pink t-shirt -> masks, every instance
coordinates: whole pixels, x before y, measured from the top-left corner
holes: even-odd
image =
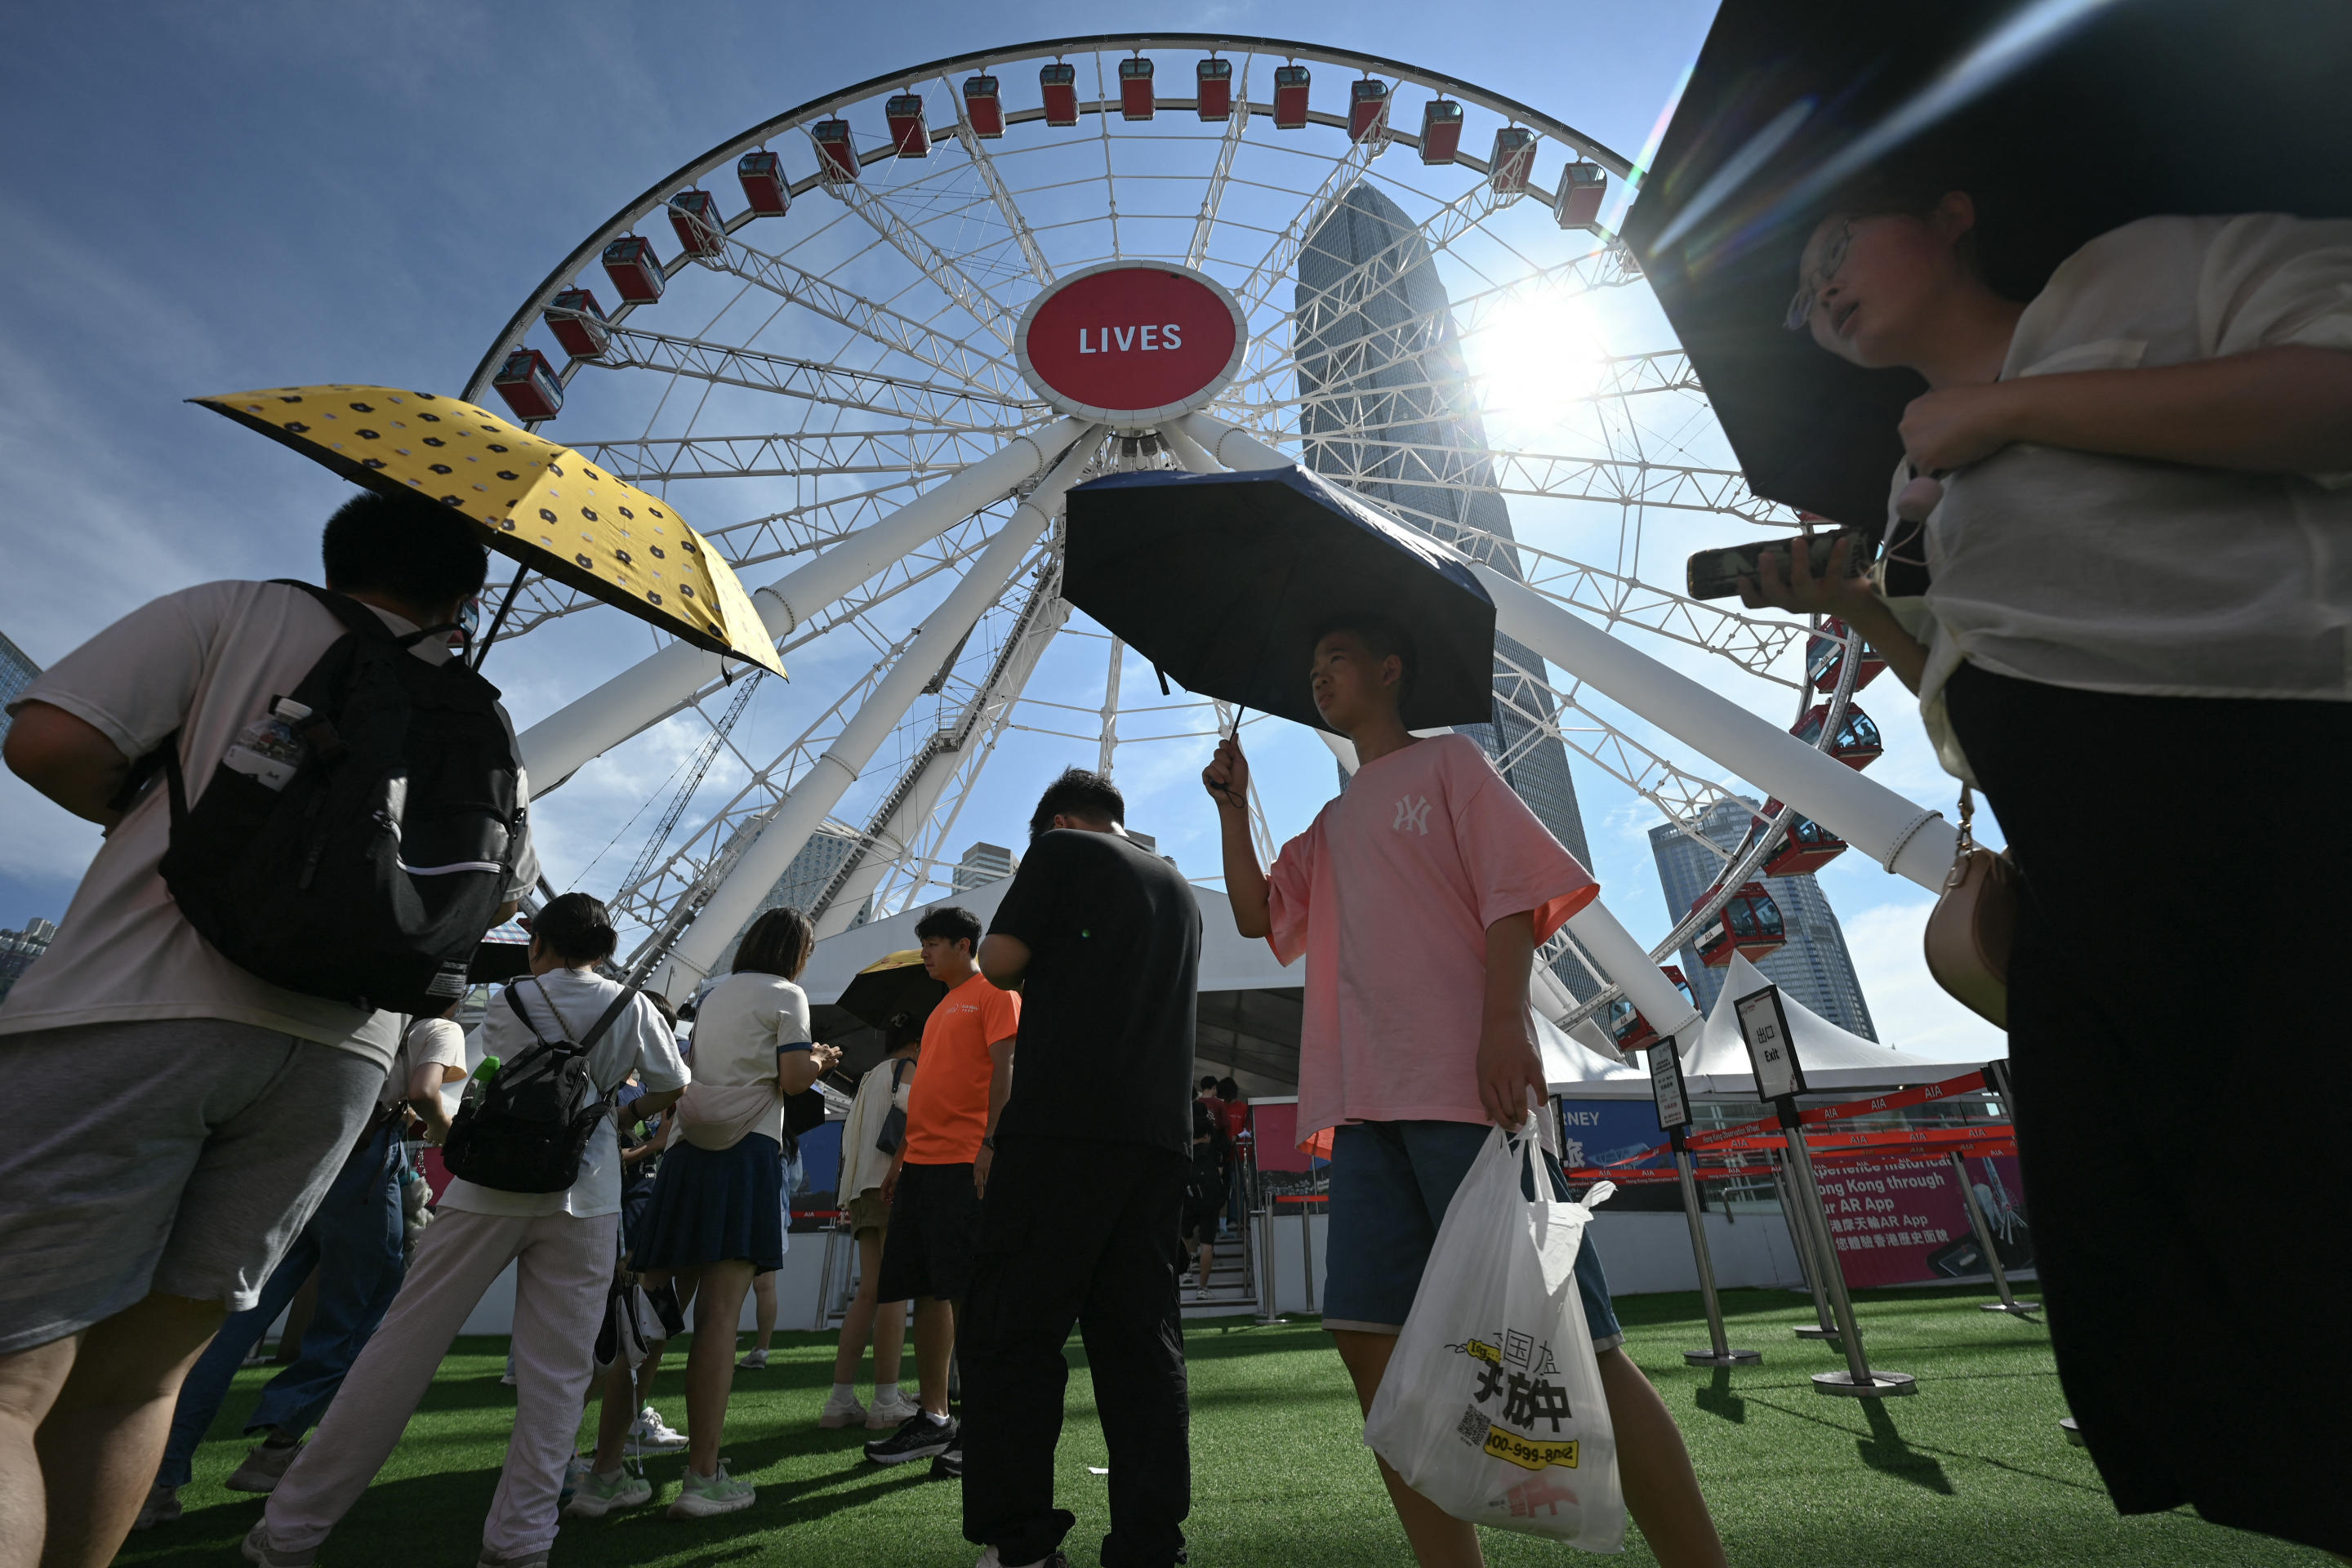
[[[1297,1131],[1301,1138],[1346,1121],[1421,1120],[1484,1122],[1475,1072],[1485,997],[1486,927],[1507,916],[1532,910],[1538,944],[1599,892],[1592,876],[1553,837],[1468,737],[1449,735],[1423,741],[1364,764],[1308,829],[1284,847],[1270,872],[1270,947],[1284,964],[1307,957]]]

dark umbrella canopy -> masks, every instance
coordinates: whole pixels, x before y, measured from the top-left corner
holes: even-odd
[[[1725,0],[1624,228],[1756,492],[1860,527],[1883,521],[1904,405],[1926,388],[1910,371],[1860,371],[1781,327],[1806,237],[1834,201],[1806,184],[1842,153],[1914,110],[1926,123],[1888,153],[1976,197],[1981,257],[1993,287],[2021,300],[2037,294],[2058,262],[2096,235],[2144,216],[2281,211],[2318,217],[2352,214],[2352,98],[2343,70],[2352,53],[2352,6],[2338,0],[2273,0],[2252,8],[2197,0],[2130,0],[2072,7],[2083,19],[2012,72],[1976,49],[2007,25],[2059,15],[2065,8],[2000,0],[1891,6],[1879,0]],[[1673,234],[1690,208],[1706,213]],[[1949,89],[1990,81],[1975,96]]]
[[[1107,476],[1070,491],[1065,596],[1190,690],[1324,729],[1308,689],[1314,639],[1319,625],[1336,616],[1376,611],[1412,637],[1419,671],[1400,714],[1409,729],[1491,721],[1493,711],[1495,609],[1486,591],[1460,556],[1314,475],[1295,467],[1242,473],[1137,472]]]
[[[885,1027],[893,1016],[905,1012],[917,1025],[924,1020],[946,994],[946,987],[926,973],[919,949],[892,953],[862,970],[841,994],[835,1005],[876,1028]]]

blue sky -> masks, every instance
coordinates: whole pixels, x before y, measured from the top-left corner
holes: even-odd
[[[0,172],[11,227],[7,307],[0,321],[0,480],[8,508],[9,571],[0,574],[0,626],[44,664],[152,595],[208,579],[311,574],[317,525],[343,486],[181,399],[240,387],[352,379],[455,391],[507,316],[558,258],[623,202],[694,154],[785,107],[901,65],[1033,38],[1143,27],[1290,37],[1401,58],[1540,106],[1628,153],[1643,146],[1702,39],[1713,5],[1694,0],[1626,5],[1367,3],[822,6],[724,4],[306,6],[231,3],[23,8],[0,20],[0,48],[16,67],[0,117],[10,156]],[[1849,855],[1824,874],[1889,1043],[1981,1035],[1931,987],[1916,954],[1926,895]],[[0,778],[0,926],[61,913],[97,835],[8,778]],[[1642,834],[1655,814],[1621,788],[1579,769],[1597,868],[1616,908],[1645,940],[1663,932],[1665,914]],[[1192,873],[1215,869],[1188,758],[1155,762],[1132,816],[1171,840]],[[1951,795],[1895,694],[1873,691],[1891,747],[1873,775],[1931,805]],[[1015,843],[1034,780],[993,782],[958,835]],[[1274,828],[1295,833],[1329,786],[1328,772],[1296,748]],[[604,844],[616,795],[583,794],[566,843]],[[524,723],[551,705],[525,678],[512,698]]]

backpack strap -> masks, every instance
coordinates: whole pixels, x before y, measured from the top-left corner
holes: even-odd
[[[408,634],[394,634],[371,607],[347,595],[295,579],[272,579],[273,584],[297,587],[309,594],[354,634],[385,639],[404,649],[427,637],[458,629],[456,621],[428,627]]]

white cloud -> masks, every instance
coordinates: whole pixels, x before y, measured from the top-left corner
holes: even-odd
[[[1922,951],[1922,932],[1932,901],[1923,899],[1885,903],[1841,917],[1841,923],[1881,1042],[1901,1049],[1945,1057],[1963,1057],[1976,1051],[1990,1057],[2007,1054],[2004,1034],[1946,994],[1928,972]]]

